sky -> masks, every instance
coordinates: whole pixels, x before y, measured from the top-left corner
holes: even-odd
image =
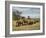
[[[30,16],[32,18],[40,18],[40,8],[36,8],[26,7],[14,7],[13,6],[12,11],[16,11],[17,10],[22,12],[23,13],[19,16],[23,16],[27,18],[27,16]]]

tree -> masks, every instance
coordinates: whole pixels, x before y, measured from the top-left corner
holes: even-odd
[[[20,16],[22,12],[17,10],[13,11],[13,19],[15,20],[19,19]]]
[[[30,16],[28,16],[28,19],[30,19]]]

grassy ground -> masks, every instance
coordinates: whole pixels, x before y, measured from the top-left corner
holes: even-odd
[[[40,30],[40,22],[35,23],[37,24],[27,25],[16,27],[16,21],[13,21],[12,25],[13,27],[13,31],[17,31],[28,30]]]

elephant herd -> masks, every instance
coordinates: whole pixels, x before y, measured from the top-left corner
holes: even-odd
[[[37,24],[36,23],[40,21],[36,20],[38,21],[32,20],[34,21],[28,20],[30,21],[26,20],[18,20],[16,23],[16,27],[27,25]]]

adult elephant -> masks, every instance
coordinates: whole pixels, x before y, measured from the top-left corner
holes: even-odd
[[[22,20],[18,20],[16,23],[16,27],[21,26],[23,25],[23,21]]]

